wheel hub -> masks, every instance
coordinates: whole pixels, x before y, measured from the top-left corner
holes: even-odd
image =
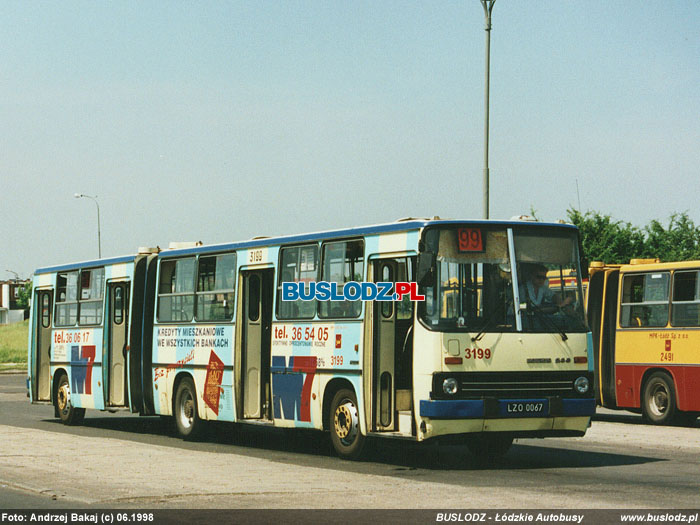
[[[346,401],[337,407],[334,417],[334,425],[336,434],[341,441],[346,444],[352,443],[358,431],[358,420],[357,411],[355,407],[350,401]]]
[[[69,409],[70,405],[70,390],[67,382],[59,386],[57,394],[58,408],[60,412],[65,412]]]
[[[184,395],[181,403],[180,416],[181,423],[184,427],[189,428],[192,424],[193,419],[194,415],[194,405],[193,400],[189,392],[185,395]]]
[[[657,415],[663,415],[666,411],[668,407],[668,394],[662,386],[657,386],[654,391],[652,397],[651,408],[653,412]]]

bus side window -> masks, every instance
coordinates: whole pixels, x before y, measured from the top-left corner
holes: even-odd
[[[79,320],[78,318],[79,325],[98,325],[102,323],[103,297],[105,271],[103,267],[90,270],[82,270],[80,276]]]
[[[361,239],[351,241],[331,242],[323,244],[322,255],[322,281],[338,283],[338,289],[343,289],[346,282],[360,282],[364,280],[364,243]],[[361,314],[362,302],[358,301],[323,301],[319,303],[319,316],[326,318],[356,318]]]
[[[667,325],[669,314],[669,288],[670,276],[669,272],[652,272],[641,274],[631,274],[623,276],[623,284],[620,319],[621,327],[663,327]]]
[[[158,320],[167,322],[176,321],[191,321],[194,313],[195,269],[195,259],[191,257],[182,259],[161,261],[160,268],[160,276],[158,286]]]
[[[679,327],[687,327],[700,326],[700,271],[676,271],[673,278],[672,316],[671,325]]]
[[[230,321],[233,315],[235,271],[236,263],[236,253],[231,253],[213,256],[199,257],[196,298],[196,321]]]
[[[304,282],[307,294],[309,290],[308,282],[318,280],[318,245],[312,245],[285,247],[280,250],[280,264],[279,279],[277,291],[277,319],[310,319],[315,316],[316,308],[316,300],[308,301],[297,300],[293,301],[282,301],[282,282]]]
[[[57,276],[57,293],[55,303],[55,311],[54,320],[55,326],[71,326],[76,324],[78,313],[78,271],[59,273]]]

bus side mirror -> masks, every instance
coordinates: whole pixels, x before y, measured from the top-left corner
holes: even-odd
[[[435,285],[435,276],[436,254],[429,252],[423,252],[418,255],[416,278],[418,284],[422,287],[430,287]]]

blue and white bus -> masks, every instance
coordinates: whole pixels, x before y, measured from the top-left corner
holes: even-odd
[[[421,441],[447,437],[463,441],[475,454],[492,457],[506,453],[515,437],[583,436],[594,412],[592,343],[583,310],[578,230],[572,225],[508,221],[455,221],[436,218],[214,245],[195,245],[166,250],[141,250],[137,255],[38,269],[35,274],[29,345],[29,389],[32,403],[52,403],[63,423],[77,424],[89,408],[174,417],[178,433],[187,440],[199,437],[204,422],[214,420],[328,431],[339,456],[352,459],[360,456],[367,436],[380,435]],[[417,283],[417,302],[407,294],[396,301],[327,300],[282,300],[282,284],[303,282],[307,291],[314,282],[333,283],[340,295],[349,283]],[[525,276],[534,268],[545,268],[548,275],[567,275],[567,305],[535,304],[526,293]]]

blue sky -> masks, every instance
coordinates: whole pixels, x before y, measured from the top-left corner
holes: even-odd
[[[404,216],[482,217],[482,192],[484,96],[484,15],[478,0],[434,2],[39,2],[7,1],[0,3],[0,181],[3,246],[0,268],[27,276],[37,267],[97,256],[95,204],[72,196],[77,192],[99,196],[103,256],[131,253],[139,246],[167,246],[170,241],[199,240],[209,243],[391,221]],[[686,212],[700,224],[700,3],[695,1],[533,2],[498,0],[494,8],[491,47],[491,218],[504,219],[534,209],[543,220],[563,219],[571,206],[598,211],[640,226],[655,218],[666,222],[673,212]]]

